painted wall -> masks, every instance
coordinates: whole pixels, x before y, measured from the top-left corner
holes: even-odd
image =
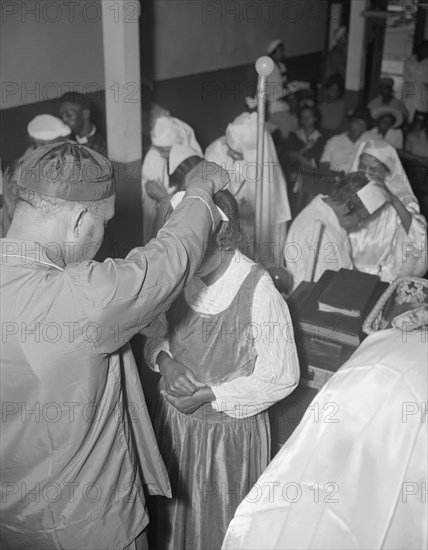
[[[0,25],[1,99],[0,108],[2,109],[49,100],[59,96],[65,91],[74,90],[89,93],[104,89],[104,68],[102,42],[101,0],[71,0],[64,2],[45,0],[1,0],[0,5],[1,14]]]
[[[150,9],[154,21],[153,32],[153,52],[143,52],[143,66],[145,56],[153,55],[153,76],[156,81],[248,64],[252,62],[265,52],[267,46],[272,39],[279,38],[283,39],[286,47],[286,55],[291,57],[323,51],[326,25],[326,0],[278,0],[274,1],[256,0],[221,1],[189,0],[155,0]],[[143,16],[146,9],[143,3]]]

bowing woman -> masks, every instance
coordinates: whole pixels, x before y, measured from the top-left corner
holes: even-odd
[[[229,523],[238,505],[267,466],[270,458],[270,432],[267,408],[291,393],[298,383],[299,367],[288,308],[266,271],[241,253],[240,249],[245,239],[240,227],[237,204],[230,192],[217,193],[215,200],[229,220],[209,242],[208,251],[196,275],[154,329],[146,344],[145,354],[148,365],[161,373],[160,389],[154,413],[155,433],[171,480],[173,500],[159,497],[157,547],[164,549],[219,549]]]

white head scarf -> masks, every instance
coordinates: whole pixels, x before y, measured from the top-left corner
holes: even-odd
[[[358,171],[358,167],[360,158],[363,153],[367,154],[375,158],[384,164],[388,168],[389,172],[385,179],[385,184],[391,192],[401,199],[410,195],[414,201],[416,201],[410,183],[397,153],[396,149],[384,140],[379,139],[377,140],[370,140],[362,142],[358,150],[350,172]]]
[[[201,157],[201,153],[196,150],[191,148],[186,145],[178,144],[172,146],[169,155],[169,175],[173,174],[173,173],[181,163],[190,158],[194,156],[198,156]]]
[[[231,193],[236,194],[240,188],[239,198],[245,196],[255,210],[257,167],[257,113],[242,113],[227,127],[225,136],[216,140],[207,149],[205,155],[206,159],[220,164],[230,173],[231,185]],[[278,249],[278,257],[274,260],[279,263],[282,259],[282,250],[285,243],[285,223],[291,219],[291,215],[285,178],[278,160],[275,147],[270,133],[265,130],[262,191],[263,218],[269,220],[268,226],[262,236],[260,243],[283,243]],[[244,160],[240,161],[233,160],[228,154],[227,146],[243,154]],[[260,249],[266,251],[266,247]],[[243,181],[245,185],[241,188]]]
[[[45,114],[37,116],[31,120],[27,127],[28,135],[34,139],[42,141],[52,141],[56,139],[70,135],[71,129],[58,118],[48,114]]]
[[[226,144],[232,149],[243,154],[244,158],[250,154],[250,151],[255,151],[257,147],[257,112],[251,113],[243,113],[234,119],[235,120],[226,127]]]
[[[170,147],[175,144],[182,143],[185,137],[182,129],[173,117],[161,116],[155,120],[151,133],[151,141],[154,146],[165,147]]]

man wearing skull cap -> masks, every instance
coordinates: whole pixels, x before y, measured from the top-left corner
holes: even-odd
[[[1,397],[3,405],[1,462],[2,510],[1,541],[8,548],[93,549],[146,548],[145,530],[148,523],[143,486],[152,494],[171,495],[168,478],[153,435],[135,362],[128,341],[169,306],[193,275],[205,253],[205,243],[221,221],[210,196],[228,183],[227,173],[212,163],[202,162],[188,176],[185,197],[159,233],[145,248],[135,248],[125,259],[94,262],[93,258],[102,242],[105,226],[114,214],[115,187],[112,166],[108,160],[84,146],[69,141],[40,147],[23,163],[19,174],[16,211],[7,236],[0,241],[3,337],[1,371]]]
[[[9,228],[15,208],[16,198],[18,170],[19,165],[32,154],[37,147],[51,143],[69,139],[71,132],[70,128],[58,118],[48,114],[42,114],[35,117],[31,120],[27,126],[27,130],[29,146],[20,158],[7,167],[5,172],[4,193],[4,216],[2,222],[2,237],[6,234]]]

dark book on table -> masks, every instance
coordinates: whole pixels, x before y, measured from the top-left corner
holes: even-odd
[[[366,309],[368,303],[375,288],[380,280],[378,276],[348,269],[341,269],[335,273],[331,280],[318,298],[318,309],[321,311],[341,314],[351,317],[360,318]]]
[[[367,298],[362,292],[370,293],[370,289],[362,291],[357,280],[354,281],[354,291],[361,303],[365,302],[365,307],[359,317],[353,317],[334,312],[327,312],[318,310],[318,301],[322,294],[333,280],[337,272],[328,270],[321,277],[318,282],[309,286],[299,295],[299,299],[292,303],[290,308],[295,329],[302,331],[316,340],[328,342],[339,342],[357,347],[363,339],[362,326],[366,317],[389,285],[378,280],[376,285]],[[355,272],[360,275],[366,275],[360,272]]]

